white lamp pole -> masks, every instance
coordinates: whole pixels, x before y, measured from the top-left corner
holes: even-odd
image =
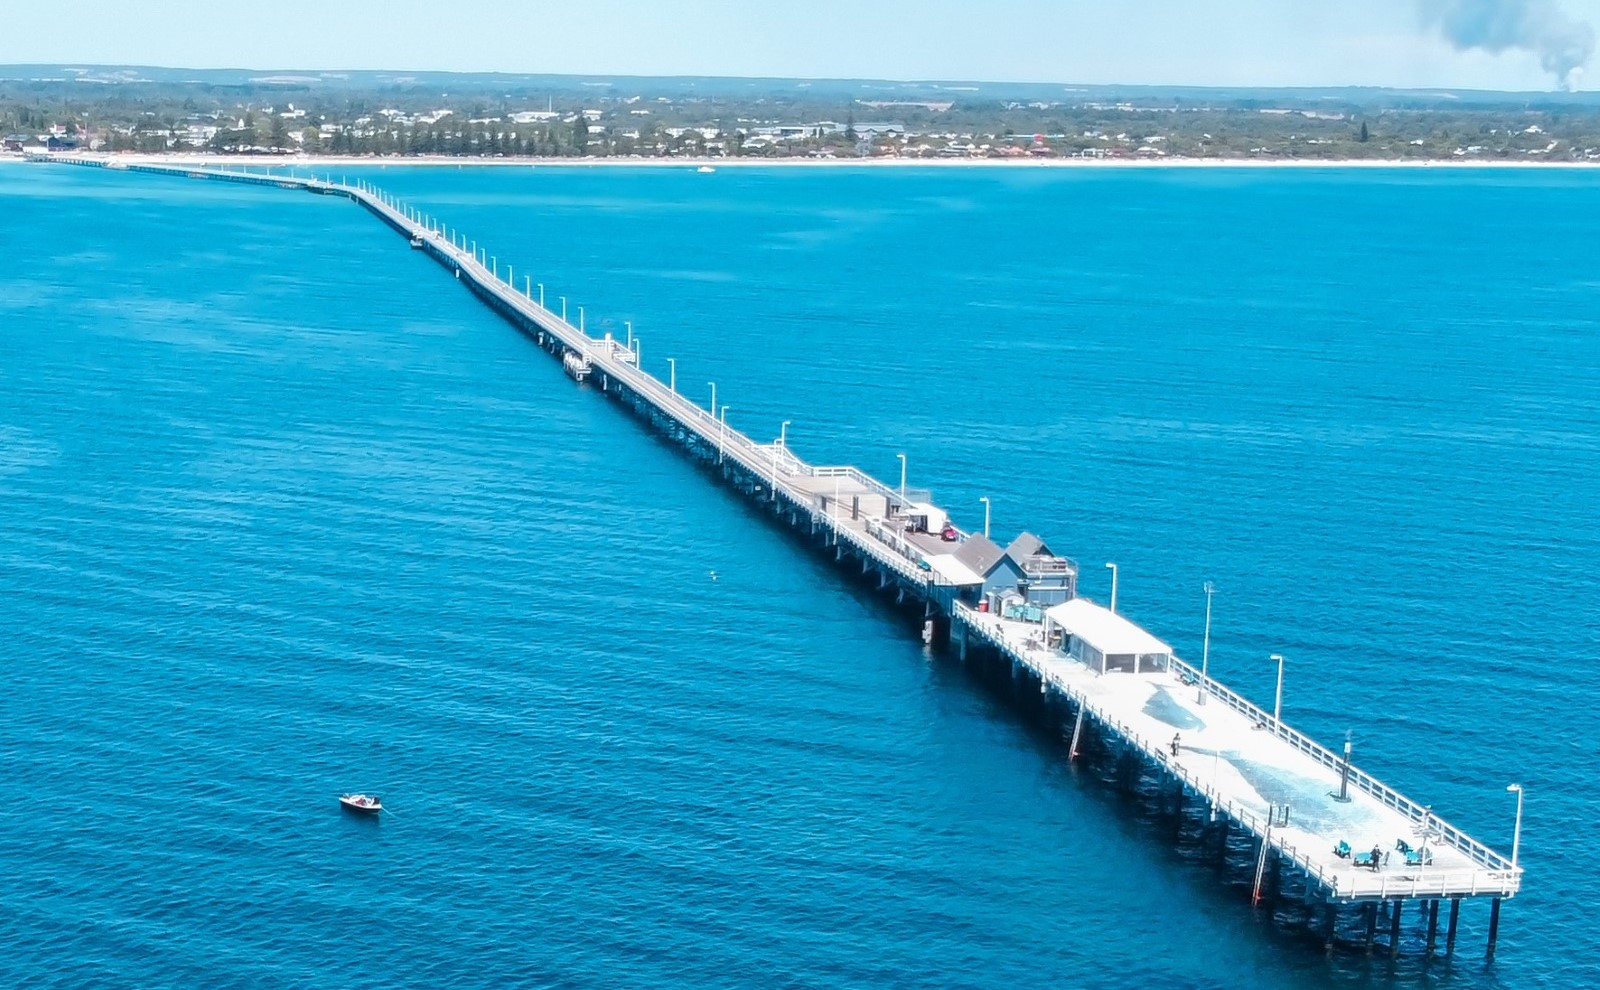
[[[580,332],[584,332],[585,322],[585,311],[583,306],[578,306],[578,314],[580,318],[579,326]]]
[[[1274,713],[1274,733],[1277,733],[1281,724],[1281,710],[1284,666],[1284,656],[1277,654],[1272,654],[1269,659],[1276,661],[1278,665]]]
[[[786,430],[791,421],[783,421],[780,428],[780,436],[771,448],[771,479],[770,477],[772,500],[776,500],[777,484],[777,477],[776,479],[778,451],[786,442]]]
[[[566,323],[567,317],[567,298],[564,296],[559,297],[561,304],[562,321]]]
[[[676,369],[676,360],[672,357],[668,357],[669,367],[669,391],[675,393]]]
[[[1201,674],[1197,702],[1202,705],[1206,704],[1209,649],[1209,635],[1211,623],[1213,587],[1213,582],[1207,581],[1203,584],[1206,597],[1206,606]]]
[[[710,409],[714,418],[717,416],[716,383],[713,381],[708,382],[710,387],[711,401]]]
[[[1107,562],[1105,565],[1111,572],[1110,611],[1115,615],[1117,602],[1118,566],[1115,562]]]
[[[987,539],[990,535],[990,526],[991,504],[990,496],[983,496],[979,499],[984,505],[984,525],[983,534]]]
[[[896,457],[900,460],[901,468],[900,491],[900,509],[903,513],[906,503],[907,456],[903,453],[897,453]]]
[[[1518,862],[1520,842],[1520,833],[1523,807],[1524,787],[1519,783],[1508,784],[1507,791],[1517,793],[1517,804],[1511,860],[1512,871],[1518,870]]]
[[[719,462],[723,460],[724,456],[724,451],[726,428],[726,412],[730,406],[724,405],[720,407],[720,418],[719,429],[718,450]]]
[[[545,287],[543,283],[536,283],[539,290],[539,304],[543,309],[545,302]]]

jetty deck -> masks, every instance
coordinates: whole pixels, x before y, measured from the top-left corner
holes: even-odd
[[[714,474],[848,571],[893,595],[897,604],[921,609],[925,642],[941,628],[957,638],[963,661],[985,650],[1068,710],[1074,759],[1085,731],[1189,807],[1251,840],[1254,899],[1295,880],[1305,903],[1324,907],[1327,946],[1333,948],[1340,906],[1356,905],[1370,950],[1379,913],[1390,919],[1389,951],[1400,951],[1402,902],[1424,902],[1428,953],[1433,954],[1440,902],[1450,904],[1447,951],[1454,952],[1457,915],[1463,899],[1490,898],[1488,954],[1493,957],[1502,900],[1521,891],[1521,867],[1323,746],[1176,658],[1160,673],[1095,672],[1052,643],[1034,608],[1009,617],[994,610],[997,548],[981,536],[948,525],[924,492],[890,486],[856,467],[809,464],[781,442],[758,442],[727,423],[725,410],[704,408],[640,367],[636,343],[591,335],[543,305],[526,274],[521,288],[465,236],[369,184],[199,166],[177,166],[85,156],[40,155],[36,160],[151,174],[287,188],[348,198],[371,212],[562,363],[571,376],[621,403]],[[1372,870],[1334,853],[1341,841],[1355,854],[1378,849],[1384,859]],[[1077,570],[1069,560],[1051,556],[1041,572],[1046,579]],[[1420,850],[1422,861],[1408,866],[1400,842]],[[911,525],[920,510],[938,524]],[[1009,594],[1025,590],[1026,581],[1013,581]],[[1348,802],[1337,799],[1342,783],[1348,783]]]
[[[1339,800],[1344,769],[1342,758],[1286,725],[1275,725],[1272,715],[1209,679],[1202,686],[1199,670],[1178,660],[1168,672],[1099,674],[1061,651],[1044,646],[1038,624],[1008,620],[957,605],[958,630],[991,643],[1032,672],[1049,689],[1070,697],[1083,714],[1109,728],[1210,806],[1215,807],[1321,886],[1327,898],[1344,902],[1515,894],[1521,879],[1504,857],[1449,825],[1403,795],[1351,767],[1346,800]],[[1376,868],[1354,865],[1354,854],[1376,849],[1383,854]],[[1428,862],[1410,866],[1397,846],[1402,840]],[[1348,858],[1334,852],[1342,841],[1351,850]]]

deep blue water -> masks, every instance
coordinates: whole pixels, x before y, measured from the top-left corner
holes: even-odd
[[[1217,583],[1212,669],[1257,699],[1270,699],[1273,651],[1288,655],[1284,716],[1330,742],[1353,729],[1361,764],[1502,849],[1510,846],[1513,779],[1527,783],[1526,893],[1507,905],[1497,964],[1480,962],[1487,906],[1469,904],[1454,964],[1323,954],[1261,919],[1204,864],[1183,856],[960,666],[924,652],[905,619],[810,556],[560,368],[367,214],[333,198],[85,170],[0,166],[0,985],[25,987],[558,986],[1588,987],[1594,985],[1600,628],[1593,563],[1600,547],[1600,177],[1570,172],[1369,171],[372,169],[364,174],[455,225],[603,327],[636,324],[649,368],[701,396],[712,379],[738,426],[765,438],[785,419],[798,454],[894,476],[899,462],[971,527],[991,495],[997,537],[1028,527],[1083,563],[1085,593],[1102,598],[1115,559],[1121,608],[1197,657],[1206,579]],[[375,825],[339,814],[335,794],[378,788],[396,815]]]

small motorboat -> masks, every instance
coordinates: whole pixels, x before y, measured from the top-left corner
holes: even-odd
[[[339,799],[342,806],[347,809],[361,813],[375,815],[383,811],[380,796],[357,793],[353,794],[342,794]]]

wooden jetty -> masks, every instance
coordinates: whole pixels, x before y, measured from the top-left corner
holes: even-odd
[[[1336,754],[1209,677],[1123,617],[1076,595],[1077,565],[1027,533],[1005,548],[954,526],[923,490],[896,488],[852,466],[813,465],[796,456],[782,439],[762,444],[728,424],[725,407],[703,407],[641,369],[637,341],[593,336],[546,307],[527,276],[520,290],[475,243],[370,184],[223,168],[116,161],[118,171],[269,186],[347,198],[374,214],[562,364],[568,374],[619,403],[845,570],[921,614],[924,641],[954,637],[961,660],[1010,679],[1018,698],[1031,698],[1059,724],[1073,760],[1082,753],[1146,809],[1175,819],[1179,841],[1214,851],[1252,895],[1316,934],[1331,952],[1337,944],[1398,954],[1407,943],[1432,956],[1438,952],[1440,907],[1449,904],[1443,952],[1454,957],[1461,904],[1468,899],[1490,901],[1486,956],[1494,957],[1502,902],[1521,891],[1521,866],[1350,763],[1348,750]],[[37,155],[33,160],[104,168],[106,157]],[[1421,906],[1409,937],[1401,922],[1410,904]]]

